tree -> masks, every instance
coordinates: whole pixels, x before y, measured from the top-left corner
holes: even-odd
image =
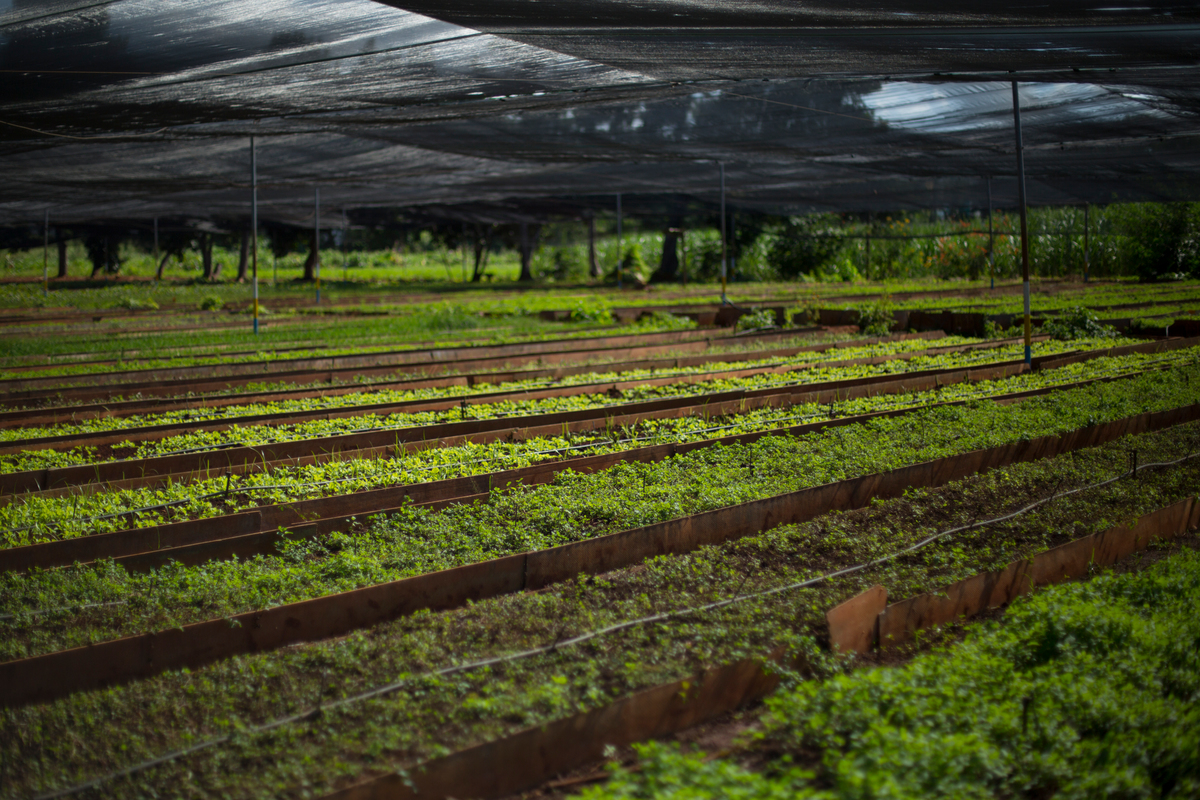
[[[120,237],[106,231],[91,233],[85,240],[85,247],[93,267],[90,278],[94,279],[98,275],[118,275],[121,265],[119,254]]]
[[[156,280],[161,280],[167,263],[173,257],[182,262],[184,252],[193,245],[193,239],[190,231],[179,230],[160,232],[159,241],[159,250],[160,256],[156,271]]]
[[[218,278],[220,270],[220,264],[214,265],[213,258],[213,248],[214,244],[212,234],[205,232],[201,232],[197,238],[198,248],[201,256],[202,266],[202,279],[206,281],[212,281]]]
[[[1200,272],[1200,204],[1178,202],[1174,203],[1146,203],[1126,204],[1112,209],[1109,213],[1118,219],[1118,228],[1125,236],[1125,259],[1128,266],[1142,281],[1155,281],[1180,273],[1194,275]]]
[[[68,232],[61,228],[56,228],[56,234],[57,256],[57,278],[68,278]]]
[[[603,273],[598,263],[597,258],[595,244],[595,214],[589,209],[584,215],[587,224],[588,242],[588,260],[589,276],[594,279],[598,279],[602,277]]]
[[[309,252],[304,264],[304,272],[302,280],[306,282],[312,282],[316,280],[316,276],[320,261],[319,234],[314,230],[309,238]]]
[[[245,283],[248,276],[250,257],[250,242],[251,238],[249,230],[243,230],[240,236],[240,249],[237,279],[237,283]]]
[[[679,261],[677,249],[677,245],[681,232],[682,219],[673,218],[664,232],[663,237],[662,253],[659,266],[651,278],[651,282],[672,282],[677,280],[679,276]]]
[[[837,219],[831,215],[809,215],[789,218],[777,231],[777,235],[767,258],[783,278],[794,279],[804,274],[820,273],[830,266],[843,247],[843,240],[838,237],[835,227]]]
[[[531,269],[531,258],[540,234],[541,225],[534,225],[532,236],[530,235],[529,224],[525,222],[520,222],[520,237],[519,248],[521,267],[519,281],[528,282],[533,280]]]
[[[476,223],[473,243],[474,255],[472,282],[481,282],[486,271],[487,262],[491,247],[494,230],[494,225],[489,222],[486,226]]]

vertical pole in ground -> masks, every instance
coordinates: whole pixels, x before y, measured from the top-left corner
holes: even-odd
[[[253,333],[258,336],[259,330],[259,289],[257,269],[258,235],[256,146],[255,139],[252,135],[250,141],[251,169],[251,245],[253,296]]]
[[[467,265],[467,224],[464,220],[462,224],[462,232],[461,249],[462,253],[461,282],[466,283]]]
[[[1031,365],[1032,357],[1030,295],[1029,248],[1027,220],[1027,207],[1019,95],[1018,82],[1014,80],[1012,86],[1018,191],[1020,219],[1024,314],[1025,362]]]
[[[156,216],[153,220],[153,263],[155,270],[155,277],[153,284],[157,287],[159,275],[158,269],[159,261],[159,245],[158,220]]]
[[[865,257],[864,276],[868,281],[871,280],[871,237],[869,231],[865,237]]]
[[[1084,270],[1084,283],[1088,282],[1090,269],[1089,224],[1089,218],[1090,204],[1085,204],[1084,227],[1083,252]]]
[[[725,171],[723,162],[718,162],[720,169],[720,204],[721,224],[720,228],[722,245],[721,252],[721,304],[728,304],[727,295],[727,242],[726,219]]]
[[[43,285],[44,295],[48,295],[48,251],[49,229],[49,209],[46,208],[44,218],[44,230],[43,269]]]
[[[989,236],[988,253],[989,265],[990,273],[991,289],[995,289],[995,267],[994,244],[993,211],[993,206],[991,176],[988,176],[987,181],[988,211],[988,232]]]
[[[736,210],[731,210],[729,215],[730,229],[730,264],[728,272],[728,276],[730,280],[736,279],[736,266],[738,251],[736,237]]]
[[[617,224],[617,263],[616,272],[618,289],[622,289],[623,256],[622,203],[621,193],[616,193],[616,200]]]
[[[315,264],[316,304],[320,305],[321,295],[320,269],[321,263],[319,244],[320,230],[319,222],[320,204],[319,187],[314,187],[314,237],[313,248]]]
[[[342,244],[343,266],[343,279],[344,283],[348,282],[348,221],[344,206],[342,212]]]

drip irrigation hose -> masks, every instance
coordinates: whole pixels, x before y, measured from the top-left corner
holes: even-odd
[[[392,693],[420,680],[441,677],[553,653],[620,631],[718,610],[749,600],[781,594],[875,567],[921,549],[938,540],[963,532],[1008,521],[1054,500],[1106,486],[1135,475],[1137,470],[1174,466],[1200,456],[1200,450],[1172,461],[1141,465],[1109,479],[1049,495],[1008,514],[951,528],[927,537],[903,549],[875,559],[786,585],[746,594],[739,594],[702,605],[673,610],[617,623],[531,649],[446,667],[411,676],[344,698],[238,731],[238,736],[252,736],[268,732],[293,723],[316,719],[325,712],[347,707]],[[54,800],[94,788],[117,778],[128,776],[231,741],[234,735],[226,735],[201,742],[64,789],[35,796],[32,800]]]

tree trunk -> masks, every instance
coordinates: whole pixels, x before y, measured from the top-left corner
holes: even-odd
[[[677,244],[679,236],[679,227],[671,227],[664,231],[662,253],[659,266],[650,279],[654,282],[668,282],[676,280],[679,274],[679,263],[677,249]]]
[[[489,223],[485,234],[480,226],[476,226],[476,235],[474,239],[474,268],[472,282],[481,282],[486,271],[492,233],[492,224]]]
[[[213,244],[211,235],[207,233],[202,233],[199,238],[200,253],[202,261],[202,279],[205,281],[210,281],[214,279],[215,275],[213,263]]]
[[[593,212],[587,212],[586,217],[588,228],[588,253],[589,275],[594,279],[598,279],[602,277],[602,272],[597,260],[595,244],[595,218]]]
[[[61,230],[56,233],[57,254],[58,258],[57,278],[68,278],[68,265],[67,240]]]
[[[529,282],[533,280],[531,269],[531,257],[540,233],[540,226],[535,225],[532,237],[530,236],[528,223],[522,222],[520,226],[520,251],[521,269],[519,282]]]
[[[320,257],[319,250],[319,244],[317,235],[314,231],[310,241],[310,251],[304,263],[304,271],[303,280],[307,282],[315,281],[317,265]]]
[[[249,267],[250,255],[250,236],[248,231],[243,231],[241,235],[237,282],[243,284],[247,280]]]

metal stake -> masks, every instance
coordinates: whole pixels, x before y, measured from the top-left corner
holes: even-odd
[[[251,167],[251,240],[253,299],[253,333],[258,336],[259,330],[259,290],[257,268],[258,235],[256,147],[255,138],[250,136]]]
[[[43,268],[43,284],[44,294],[48,296],[48,251],[49,229],[49,209],[46,208],[44,218],[44,235]]]
[[[622,289],[623,255],[622,207],[622,200],[621,193],[616,193],[616,200],[617,224],[617,237],[618,241],[617,254],[617,265],[616,272],[618,289]]]
[[[726,293],[727,287],[727,251],[726,218],[725,173],[723,162],[718,162],[720,169],[720,199],[722,254],[721,265],[721,304],[728,304]]]
[[[462,253],[461,282],[465,284],[467,280],[467,249],[466,245],[467,239],[467,224],[464,220],[462,224],[462,238],[461,249]]]
[[[321,264],[319,246],[319,239],[320,233],[319,220],[320,202],[319,187],[314,187],[314,241],[313,245],[315,262],[316,304],[320,305],[321,295],[320,270]]]
[[[342,231],[343,279],[344,283],[348,281],[348,223],[345,209],[343,206],[342,213]]]
[[[1014,80],[1012,84],[1019,206],[1020,216],[1024,314],[1025,362],[1031,365],[1032,353],[1030,294],[1029,247],[1027,219],[1027,208],[1019,95],[1018,82]]]
[[[729,215],[730,229],[730,264],[728,272],[730,279],[736,279],[736,264],[738,252],[736,238],[736,210],[731,210]]]
[[[989,238],[988,253],[991,284],[990,289],[995,289],[995,269],[994,246],[993,211],[993,205],[991,176],[988,176],[987,181],[988,211],[988,232]]]

